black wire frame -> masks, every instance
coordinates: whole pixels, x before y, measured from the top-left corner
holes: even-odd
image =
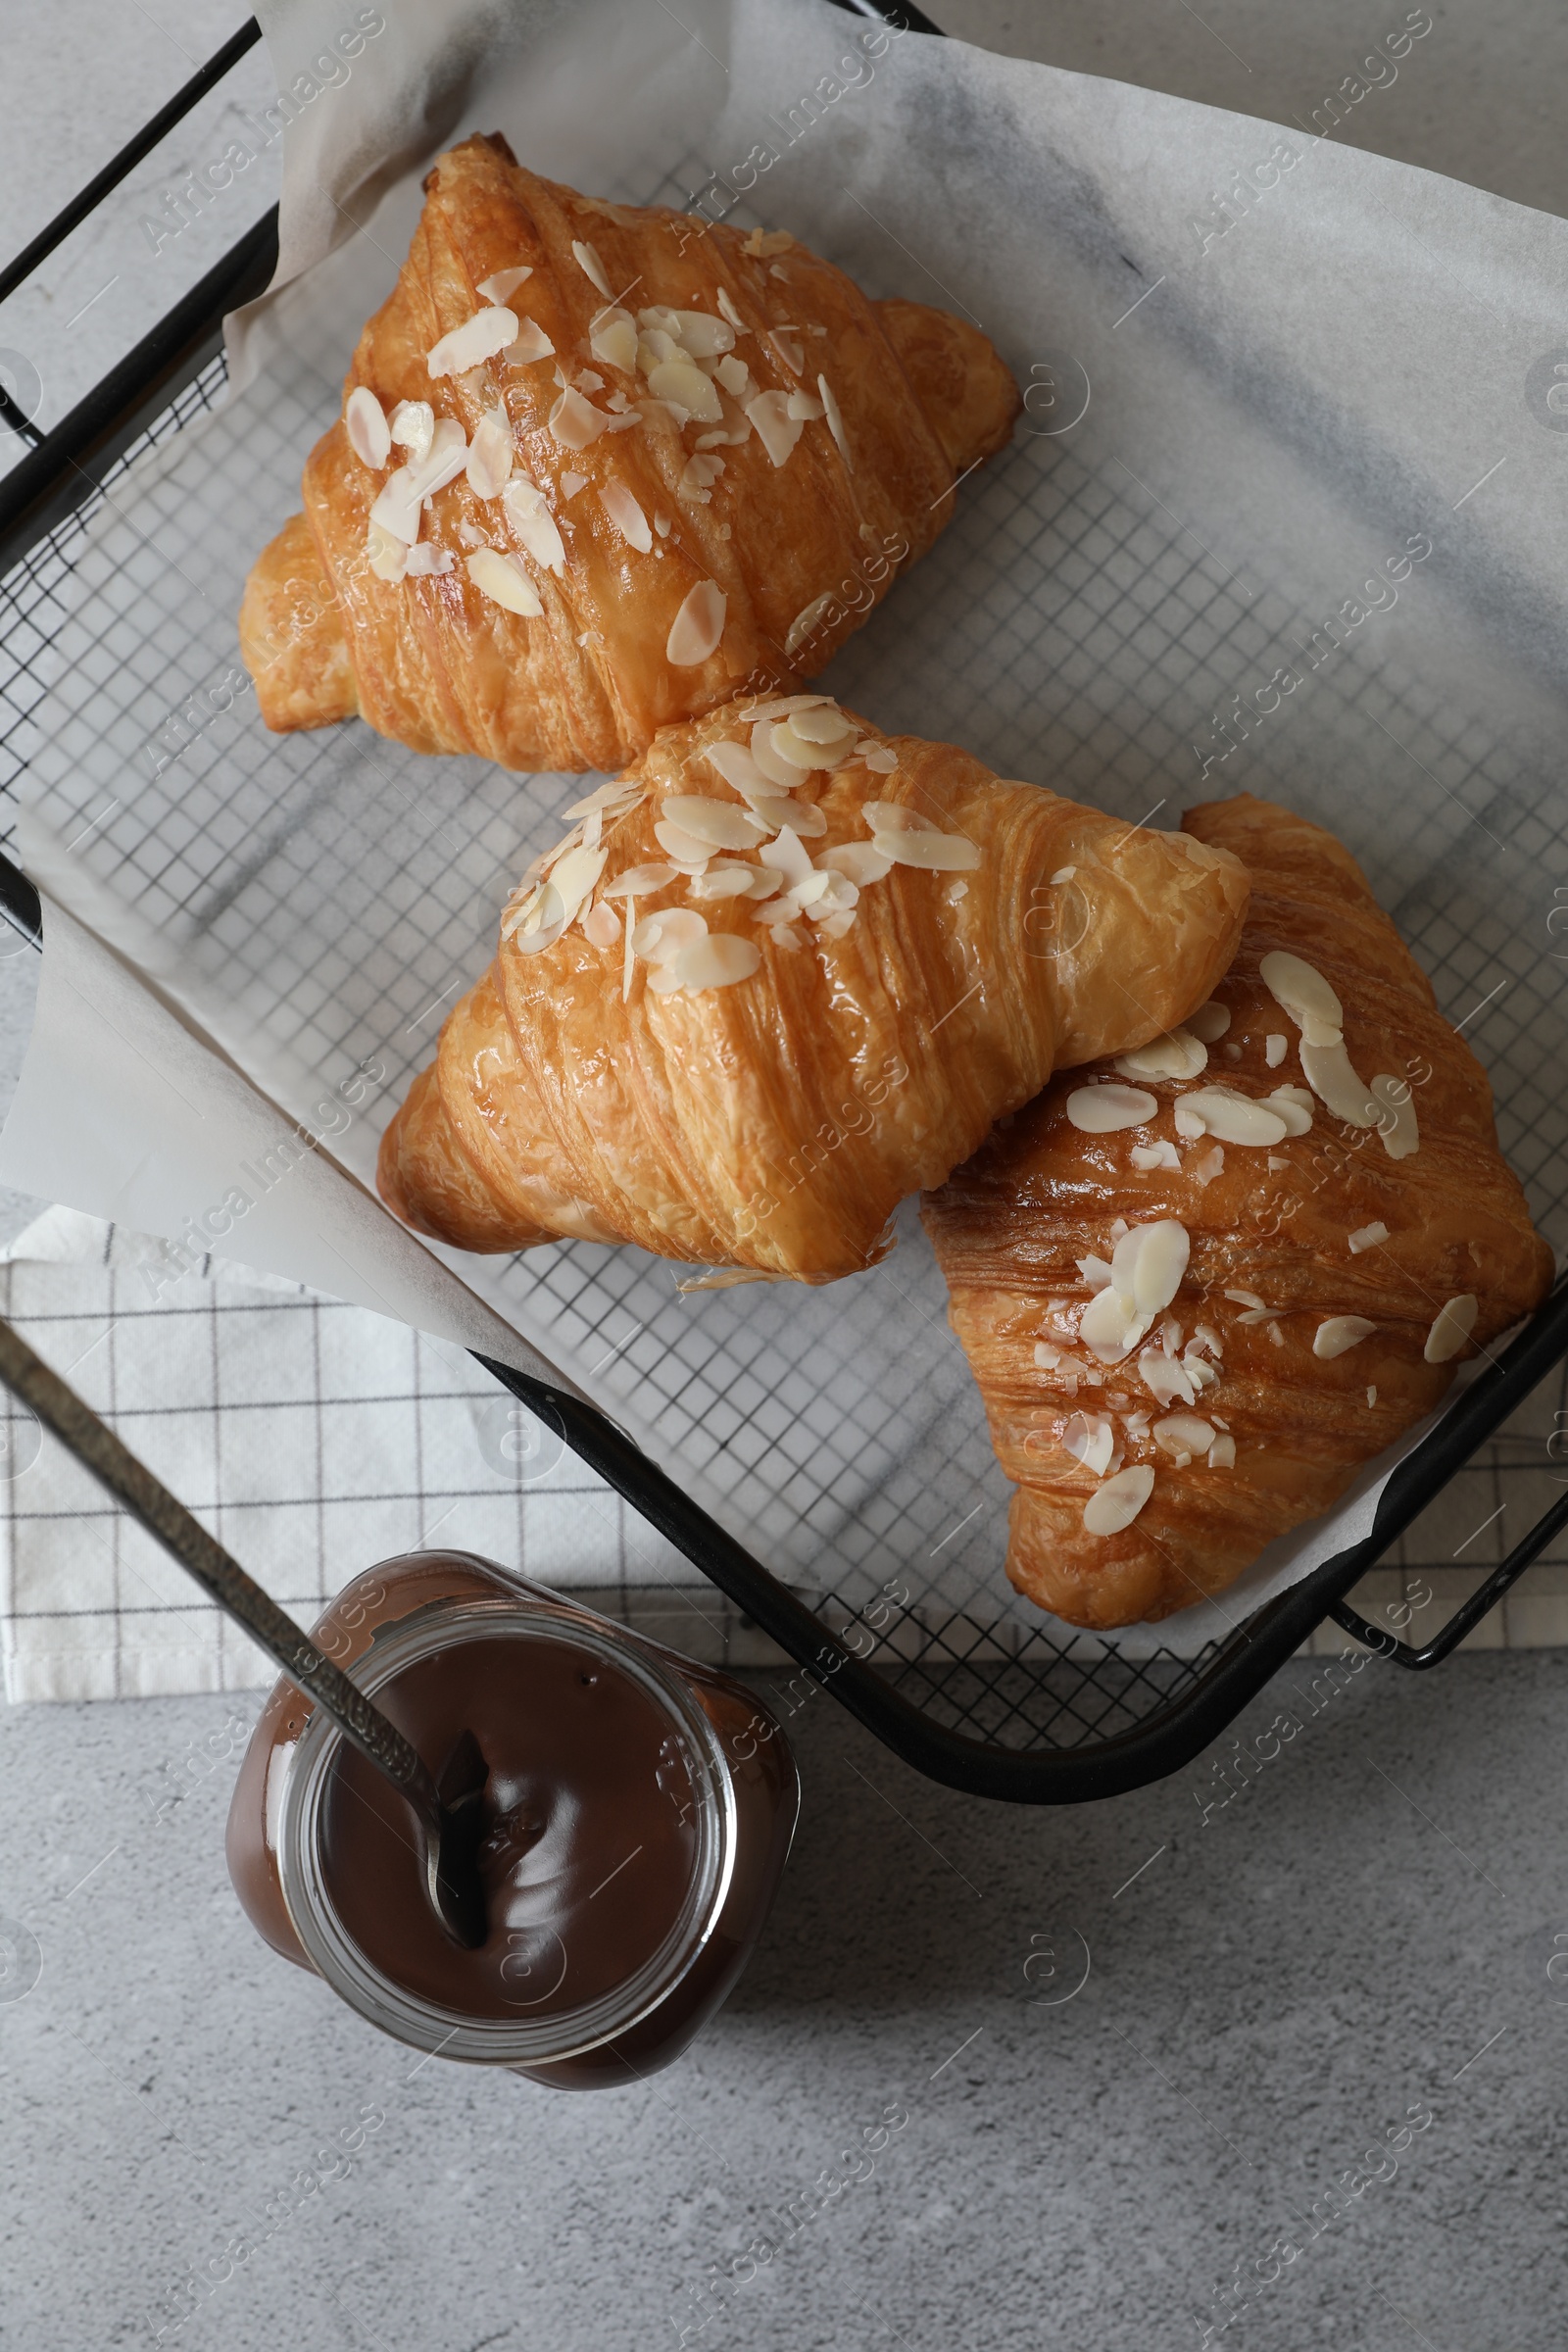
[[[1568,1489],[1429,1643],[1417,1650],[1350,1609],[1347,1596],[1454,1476],[1568,1354],[1568,1278],[1527,1327],[1390,1476],[1369,1534],[1264,1607],[1194,1661],[1163,1651],[1145,1661],[1107,1653],[1087,1668],[1044,1635],[1026,1640],[1000,1673],[988,1666],[985,1709],[976,1703],[971,1659],[981,1630],[965,1620],[920,1629],[920,1656],[902,1655],[897,1627],[839,1603],[840,1630],[799,1598],[602,1412],[576,1395],[480,1355],[486,1370],[559,1436],[804,1669],[906,1762],[936,1782],[1009,1802],[1057,1803],[1096,1800],[1169,1776],[1200,1752],[1327,1619],[1380,1655],[1413,1671],[1440,1664],[1481,1621],[1568,1521]],[[92,503],[140,438],[156,439],[210,403],[209,381],[220,368],[223,314],[265,290],[276,265],[276,209],[262,219],[99,384],[0,481],[0,576]],[[38,948],[44,923],[37,889],[0,853],[0,916]],[[155,120],[160,136],[252,42],[237,35]],[[15,283],[91,210],[87,189],[0,278]],[[915,9],[838,0],[840,6],[934,35],[940,30]],[[152,123],[93,183],[94,202],[148,146]],[[1047,1727],[1023,1694],[1053,1681]],[[1016,1722],[1035,1734],[1036,1745],[1005,1745],[997,1735]]]

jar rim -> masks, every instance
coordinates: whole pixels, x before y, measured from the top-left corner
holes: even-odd
[[[323,1805],[344,1738],[323,1710],[315,1706],[284,1761],[285,1780],[274,1814],[277,1873],[290,1921],[311,1965],[357,2012],[400,2041],[428,2053],[477,2064],[533,2065],[578,2057],[628,2031],[658,2007],[689,1972],[707,1945],[728,1895],[735,1856],[736,1809],[733,1780],[716,1732],[688,1683],[639,1637],[565,1603],[497,1594],[437,1601],[381,1628],[354,1666],[354,1680],[370,1696],[413,1663],[454,1643],[483,1639],[546,1640],[588,1649],[632,1679],[683,1736],[693,1786],[698,1841],[685,1901],[658,1947],[628,1979],[588,2004],[536,2020],[484,2017],[447,2007],[404,1985],[366,1954],[340,1918],[321,1867]]]

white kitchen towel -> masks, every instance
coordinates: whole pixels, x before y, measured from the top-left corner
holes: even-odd
[[[428,1544],[475,1551],[553,1587],[591,1590],[595,1604],[707,1658],[750,1656],[735,1612],[644,1522],[458,1348],[284,1280],[214,1260],[181,1274],[163,1244],[57,1206],[34,1222],[0,1261],[0,1311],[300,1623],[365,1567]],[[0,1627],[8,1699],[78,1699],[249,1688],[270,1681],[275,1669],[26,1412],[7,1396],[0,1456]]]

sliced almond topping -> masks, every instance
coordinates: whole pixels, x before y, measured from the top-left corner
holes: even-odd
[[[776,870],[782,875],[785,885],[791,890],[808,881],[814,869],[810,858],[800,838],[791,827],[785,826],[775,839],[764,844],[759,852],[760,862]]]
[[[1159,1348],[1143,1349],[1138,1358],[1138,1369],[1141,1377],[1159,1404],[1167,1407],[1177,1402],[1190,1404],[1196,1401],[1197,1389],[1190,1370]]]
[[[405,576],[412,549],[408,543],[387,529],[372,517],[368,521],[366,547],[368,567],[375,576],[390,584],[394,584]]]
[[[689,358],[679,357],[657,364],[648,373],[649,388],[655,397],[682,410],[690,416],[706,423],[719,423],[723,416],[722,401],[715,385]]]
[[[786,656],[793,657],[811,636],[836,600],[831,590],[811,600],[797,615],[787,631],[784,648]]]
[[[1114,1447],[1114,1431],[1111,1421],[1104,1415],[1088,1415],[1080,1410],[1071,1415],[1062,1432],[1061,1441],[1064,1450],[1095,1476],[1102,1478],[1109,1467]]]
[[[561,393],[550,413],[548,423],[552,435],[560,447],[580,451],[591,445],[608,426],[610,419],[578,391],[569,386]]]
[[[823,852],[818,863],[834,868],[861,888],[884,878],[892,869],[894,861],[885,850],[872,843],[850,843]]]
[[[1174,1456],[1178,1466],[1185,1466],[1198,1454],[1207,1452],[1217,1434],[1208,1422],[1195,1415],[1179,1413],[1167,1416],[1154,1423],[1151,1433],[1156,1446]]]
[[[1269,1312],[1262,1298],[1252,1291],[1234,1288],[1225,1290],[1223,1294],[1228,1300],[1251,1309]]]
[[[1380,1073],[1372,1079],[1369,1091],[1379,1109],[1376,1123],[1383,1146],[1391,1158],[1401,1159],[1418,1150],[1419,1135],[1413,1097],[1408,1080]]]
[[[512,295],[533,272],[531,265],[519,265],[494,272],[478,284],[477,290],[487,303],[506,304]]]
[[[670,627],[666,641],[665,658],[672,666],[696,667],[712,656],[722,639],[727,606],[724,594],[712,580],[699,581],[686,596]]]
[[[1313,1340],[1313,1355],[1322,1359],[1333,1359],[1348,1351],[1372,1334],[1376,1328],[1375,1322],[1355,1315],[1342,1315],[1328,1318],[1319,1324]]]
[[[592,243],[573,240],[571,248],[574,259],[606,302],[613,301],[613,293],[601,259]]]
[[[1205,1187],[1223,1172],[1224,1160],[1223,1147],[1216,1143],[1211,1145],[1193,1160],[1189,1173],[1200,1186]]]
[[[681,309],[672,314],[676,323],[674,330],[681,345],[695,360],[715,360],[733,349],[735,334],[731,324],[704,311]]]
[[[610,519],[624,540],[639,553],[651,552],[653,542],[651,529],[646,515],[638,501],[627,485],[620,481],[612,479],[603,485],[600,491],[601,504]]]
[[[475,551],[466,559],[466,567],[474,585],[487,599],[523,617],[538,617],[544,611],[538,593],[517,557],[487,547]]]
[[[805,363],[804,345],[798,331],[789,325],[768,330],[768,339],[786,368],[797,376],[802,373]]]
[[[635,369],[637,357],[637,328],[631,315],[623,309],[612,307],[598,314],[592,322],[590,334],[590,350],[595,359],[628,374]]]
[[[560,478],[560,487],[563,498],[569,502],[588,484],[589,476],[568,469],[563,472]]]
[[[1033,1360],[1036,1367],[1048,1371],[1055,1369],[1061,1363],[1061,1357],[1058,1349],[1044,1343],[1036,1342],[1033,1351]]]
[[[854,472],[854,462],[848,443],[840,406],[824,375],[817,374],[817,387],[826,420],[834,441],[838,448],[848,471]]]
[[[668,863],[649,862],[627,869],[613,880],[604,885],[602,896],[608,899],[621,897],[629,899],[646,896],[677,878],[677,869]]]
[[[752,388],[752,380],[746,364],[734,355],[719,359],[715,371],[716,379],[733,398],[740,400],[749,394]]]
[[[710,503],[711,486],[724,472],[724,461],[711,453],[698,452],[688,459],[677,484],[677,495],[684,501],[701,505]]]
[[[427,354],[427,370],[432,379],[462,374],[499,354],[515,341],[520,323],[513,312],[504,306],[488,306],[440,338]]]
[[[1115,1058],[1113,1066],[1125,1077],[1136,1080],[1159,1078],[1186,1079],[1200,1075],[1208,1063],[1206,1046],[1186,1028],[1179,1026]]]
[[[1334,989],[1314,966],[1290,953],[1274,951],[1261,957],[1258,974],[1267,989],[1300,1030],[1343,1031],[1343,1006]]]
[[[429,402],[404,400],[394,409],[390,421],[390,437],[392,442],[409,450],[412,464],[416,464],[429,454],[434,439],[435,421],[433,408]]]
[[[1102,1085],[1077,1088],[1067,1098],[1065,1109],[1069,1124],[1085,1134],[1110,1133],[1145,1124],[1158,1112],[1158,1099],[1143,1090],[1120,1085]]]
[[[640,959],[656,963],[667,963],[686,946],[708,935],[707,919],[690,907],[676,907],[642,918],[631,934],[633,952]]]
[[[688,885],[688,895],[694,902],[709,902],[750,895],[758,876],[758,869],[747,864],[730,861],[720,861],[710,864],[703,874],[692,878]]]
[[[1129,1154],[1132,1165],[1144,1171],[1151,1171],[1156,1168],[1179,1171],[1182,1163],[1175,1146],[1162,1139],[1152,1144],[1133,1147]]]
[[[1198,1008],[1183,1025],[1192,1035],[1206,1045],[1214,1044],[1224,1037],[1231,1024],[1230,1009],[1212,998]]]
[[[1310,1132],[1313,1122],[1313,1098],[1305,1088],[1286,1084],[1272,1090],[1264,1100],[1268,1108],[1285,1121],[1288,1136],[1298,1136]]]
[[[882,832],[877,837],[877,846],[890,855],[896,864],[922,870],[949,872],[974,871],[981,862],[979,846],[965,836],[941,833],[934,829],[919,827]]]
[[[654,835],[661,848],[687,872],[702,872],[712,854],[710,846],[670,819],[659,819],[653,826]]]
[[[743,319],[727,288],[720,284],[716,297],[718,308],[726,320],[737,333],[748,332]]]
[[[1106,1480],[1090,1495],[1083,1512],[1083,1523],[1086,1533],[1098,1536],[1110,1536],[1120,1533],[1135,1520],[1147,1503],[1154,1487],[1154,1470],[1147,1465],[1136,1465],[1120,1471]]]
[[[1214,1085],[1194,1090],[1181,1098],[1175,1106],[1176,1131],[1192,1140],[1206,1133],[1224,1143],[1256,1148],[1269,1147],[1283,1140],[1288,1131],[1284,1118],[1268,1104],[1241,1095],[1225,1087]]]
[[[1302,1070],[1315,1094],[1335,1116],[1355,1127],[1371,1127],[1379,1121],[1380,1105],[1355,1073],[1342,1039],[1333,1044],[1313,1044],[1303,1035],[1298,1050]]]
[[[872,771],[882,773],[893,773],[898,763],[897,754],[891,745],[879,745],[860,754],[863,764]]]
[[[1390,1239],[1389,1227],[1380,1220],[1351,1232],[1347,1239],[1350,1254],[1357,1254]]]
[[[1207,1455],[1208,1466],[1212,1468],[1234,1468],[1237,1456],[1236,1441],[1228,1432],[1215,1437]]]
[[[1269,1033],[1265,1038],[1265,1063],[1268,1068],[1276,1068],[1282,1064],[1288,1051],[1289,1039],[1281,1033]]]
[[[529,554],[546,569],[559,577],[564,569],[565,551],[559,529],[539,488],[526,478],[509,481],[502,495],[502,505],[508,520]]]
[[[693,993],[729,986],[752,977],[760,966],[760,952],[754,940],[728,932],[709,935],[681,948],[671,967],[680,985]]]
[[[768,456],[775,467],[784,466],[792,454],[804,429],[803,421],[790,417],[788,411],[788,396],[778,389],[757,395],[744,404],[744,413],[761,440]]]
[[[1449,1299],[1434,1319],[1424,1346],[1424,1359],[1431,1363],[1447,1362],[1459,1353],[1471,1336],[1479,1315],[1479,1301],[1477,1296],[1466,1294]]]
[[[513,469],[514,450],[511,421],[504,408],[498,406],[487,413],[476,429],[467,455],[466,478],[476,497],[486,501],[498,496],[507,484]]]
[[[824,413],[822,404],[810,395],[800,391],[793,391],[787,397],[787,414],[791,419],[803,422],[814,421],[822,418]]]
[[[519,318],[516,337],[502,355],[512,367],[527,366],[555,356],[555,345],[544,329],[533,318]]]
[[[406,550],[405,576],[443,576],[453,569],[454,560],[450,550],[432,543],[423,542]]]
[[[755,848],[763,836],[765,827],[751,810],[727,802],[691,795],[673,795],[662,800],[662,814],[708,848],[733,851]]]
[[[348,439],[356,455],[368,466],[378,469],[386,465],[390,452],[392,436],[385,413],[379,400],[371,390],[362,385],[351,391],[345,409],[345,422]]]
[[[582,928],[590,943],[603,951],[612,950],[620,939],[622,924],[613,907],[606,899],[601,899],[591,907],[582,919]]]

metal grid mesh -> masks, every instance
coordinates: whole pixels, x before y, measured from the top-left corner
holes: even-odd
[[[480,967],[505,890],[581,779],[514,777],[474,760],[424,761],[355,727],[279,740],[264,733],[242,688],[227,713],[190,698],[234,671],[233,614],[245,562],[289,512],[301,454],[335,412],[338,385],[301,364],[251,391],[137,480],[132,514],[108,501],[91,533],[76,519],[5,583],[4,792],[27,769],[26,796],[94,873],[182,953],[181,983],[212,1027],[285,1103],[373,1053],[389,1064],[388,1111],[427,1054],[444,1007]],[[1243,744],[1198,788],[1190,746],[1244,684],[1301,655],[1314,623],[1285,593],[1238,578],[1112,454],[1025,438],[967,489],[939,546],[839,659],[826,683],[890,728],[960,739],[1002,772],[1034,777],[1131,818],[1249,785],[1307,807],[1354,850],[1456,1019],[1502,978],[1478,1039],[1498,1090],[1501,1138],[1553,1243],[1566,1239],[1561,1150],[1568,1114],[1541,1077],[1568,1049],[1557,966],[1494,914],[1501,889],[1568,882],[1568,852],[1537,744],[1481,735],[1453,696],[1389,653],[1348,649],[1321,664],[1267,745]],[[1013,1600],[998,1573],[1007,1495],[924,1238],[907,1210],[892,1260],[826,1293],[681,1292],[667,1263],[573,1244],[465,1271],[780,1572],[837,1620],[891,1585],[908,1592],[876,1655],[934,1715],[1004,1745],[1078,1745],[1133,1722],[1200,1677],[1210,1656],[1117,1657]],[[1466,1472],[1402,1551],[1438,1562],[1480,1483],[1520,1489],[1542,1473],[1542,1402]],[[142,445],[161,442],[211,402],[222,375],[215,362]],[[690,158],[658,194],[700,185],[706,169]]]

